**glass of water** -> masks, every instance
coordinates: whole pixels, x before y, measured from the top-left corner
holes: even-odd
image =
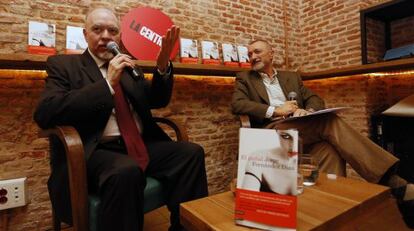
[[[298,171],[297,178],[297,195],[302,194],[304,189],[303,182],[303,177]]]
[[[302,175],[303,179],[303,185],[308,186],[310,186],[315,185],[319,174],[319,161],[314,157],[308,154],[301,154],[299,157],[299,173]]]

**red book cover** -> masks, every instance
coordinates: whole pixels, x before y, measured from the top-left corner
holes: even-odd
[[[203,41],[201,42],[202,54],[202,63],[205,64],[218,65],[220,64],[219,55],[218,45],[217,42],[207,41]]]
[[[298,131],[293,129],[285,130],[263,129],[240,128],[239,151],[239,158],[237,178],[237,185],[235,203],[235,220],[236,224],[246,226],[268,230],[296,230],[297,192],[298,138]]]
[[[56,54],[55,42],[56,34],[56,28],[54,24],[50,24],[39,22],[33,21],[29,21],[28,38],[28,53],[33,54],[53,55]]]

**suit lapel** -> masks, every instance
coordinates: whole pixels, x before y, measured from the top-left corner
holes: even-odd
[[[132,96],[136,95],[137,92],[136,91],[133,95],[132,92],[134,92],[134,89],[136,89],[135,85],[136,83],[130,75],[125,71],[123,71],[122,74],[121,79],[120,79],[123,90],[128,96]]]
[[[103,78],[102,74],[99,69],[96,63],[91,56],[87,50],[85,50],[81,57],[82,66],[81,68],[82,72],[86,74],[90,79],[93,83],[94,82],[101,80]]]
[[[251,80],[253,85],[260,97],[261,98],[268,104],[270,104],[269,99],[269,97],[265,88],[265,86],[261,77],[259,73],[255,71],[254,71],[250,73],[251,77]]]
[[[280,72],[278,72],[277,76],[279,83],[280,86],[286,98],[287,98],[288,94],[288,92],[292,91],[291,87],[289,85],[289,78],[288,78],[285,76]]]

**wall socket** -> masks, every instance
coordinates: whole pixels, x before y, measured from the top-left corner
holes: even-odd
[[[6,209],[18,207],[26,205],[28,201],[27,186],[27,178],[25,177],[23,178],[10,179],[4,180],[0,180],[0,210],[4,210]]]

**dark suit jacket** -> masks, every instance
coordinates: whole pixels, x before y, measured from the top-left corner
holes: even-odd
[[[85,51],[82,55],[61,55],[48,57],[46,70],[48,74],[45,89],[41,96],[38,106],[34,114],[34,119],[41,128],[48,128],[58,125],[67,125],[74,126],[80,134],[84,147],[86,158],[88,158],[95,149],[101,138],[105,127],[114,106],[114,101],[107,83],[89,52]],[[144,142],[159,140],[169,140],[169,138],[153,120],[150,109],[164,107],[168,104],[171,96],[173,84],[172,65],[169,76],[161,76],[155,69],[152,83],[144,79],[134,80],[125,70],[121,79],[121,85],[127,98],[141,119],[143,126],[143,136]],[[57,214],[63,221],[70,222],[70,209],[66,162],[59,144],[53,145],[52,142],[51,159],[52,172],[48,184],[52,204]]]
[[[262,127],[271,121],[264,117],[269,106],[269,98],[260,74],[256,71],[250,70],[252,71],[242,72],[237,74],[235,85],[235,89],[232,100],[232,110],[234,114],[245,114],[249,116],[253,127]],[[292,91],[297,93],[296,99],[300,108],[319,110],[324,108],[324,103],[322,99],[303,85],[300,75],[294,72],[282,71],[278,71],[277,77],[285,97]]]

